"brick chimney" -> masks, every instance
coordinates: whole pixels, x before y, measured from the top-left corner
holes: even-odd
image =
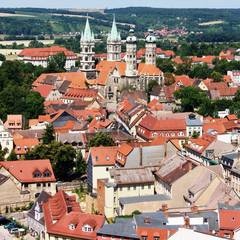
[[[162,211],[165,216],[168,217],[168,205],[166,204],[162,204]]]
[[[184,219],[184,227],[186,228],[190,228],[190,218],[187,216],[185,216]]]

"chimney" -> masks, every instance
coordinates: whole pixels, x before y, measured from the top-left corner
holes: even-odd
[[[187,216],[185,216],[184,219],[184,227],[186,228],[190,228],[190,218]]]
[[[164,146],[164,157],[167,157],[167,141],[165,141]]]
[[[140,166],[143,166],[143,150],[141,144],[139,149],[140,153]]]
[[[192,170],[193,165],[191,161],[188,161],[187,166],[188,172]]]
[[[168,217],[168,205],[166,204],[162,204],[162,211],[165,216]]]

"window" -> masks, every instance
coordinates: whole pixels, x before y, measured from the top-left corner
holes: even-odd
[[[136,186],[134,186],[133,189],[136,190]]]
[[[159,240],[161,238],[158,236],[154,236],[154,240]]]
[[[144,185],[143,186],[142,184],[141,189],[144,189]]]
[[[122,191],[122,187],[120,187],[119,190]]]
[[[151,185],[148,185],[148,189],[151,189]]]
[[[26,183],[24,183],[24,187],[27,188],[28,188],[28,184]]]
[[[141,239],[143,240],[147,240],[147,236],[141,236]]]
[[[129,185],[127,189],[130,190],[131,188]]]
[[[42,175],[40,171],[39,170],[35,170],[33,174],[34,179],[35,178],[43,176]]]
[[[43,183],[43,187],[46,187],[46,183]]]
[[[52,186],[51,185],[51,183],[48,183],[48,187]]]
[[[49,170],[45,170],[43,174],[44,177],[50,177],[51,175],[50,171]]]
[[[40,187],[42,185],[39,183],[37,183],[37,187]]]

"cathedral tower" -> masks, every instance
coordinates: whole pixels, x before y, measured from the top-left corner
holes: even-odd
[[[126,40],[126,73],[126,77],[133,77],[137,76],[137,58],[136,54],[137,50],[137,38],[134,34],[134,30],[132,29],[129,31],[129,35]]]
[[[120,32],[118,32],[116,23],[115,18],[115,16],[114,15],[112,26],[111,32],[109,34],[107,40],[107,60],[110,61],[121,61],[121,39]]]
[[[145,59],[145,63],[147,64],[156,65],[156,38],[153,34],[153,30],[149,30],[149,34],[146,38],[145,45],[146,43]]]
[[[80,56],[81,54],[80,66],[80,70],[83,72],[90,72],[94,70],[95,70],[95,61],[94,57],[95,53],[94,54],[95,41],[93,32],[91,30],[88,18],[87,18],[84,32],[82,32],[81,37],[80,43],[81,51]]]

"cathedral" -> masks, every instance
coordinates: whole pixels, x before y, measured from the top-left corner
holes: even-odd
[[[145,40],[145,63],[138,62],[137,55],[137,42],[138,40],[134,33],[134,29],[130,29],[129,34],[125,42],[126,46],[126,51],[125,56],[123,59],[121,49],[122,45],[122,41],[120,33],[117,28],[117,25],[114,17],[111,30],[107,38],[107,59],[101,61],[97,64],[95,64],[95,56],[94,49],[95,43],[94,34],[91,30],[88,18],[87,18],[85,29],[82,33],[80,43],[81,47],[80,62],[80,71],[85,73],[88,85],[92,88],[98,89],[108,102],[118,102],[121,91],[125,89],[136,90],[143,90],[145,91],[148,85],[149,81],[154,80],[158,82],[161,86],[163,84],[164,78],[162,71],[156,67],[156,38],[151,29]]]

